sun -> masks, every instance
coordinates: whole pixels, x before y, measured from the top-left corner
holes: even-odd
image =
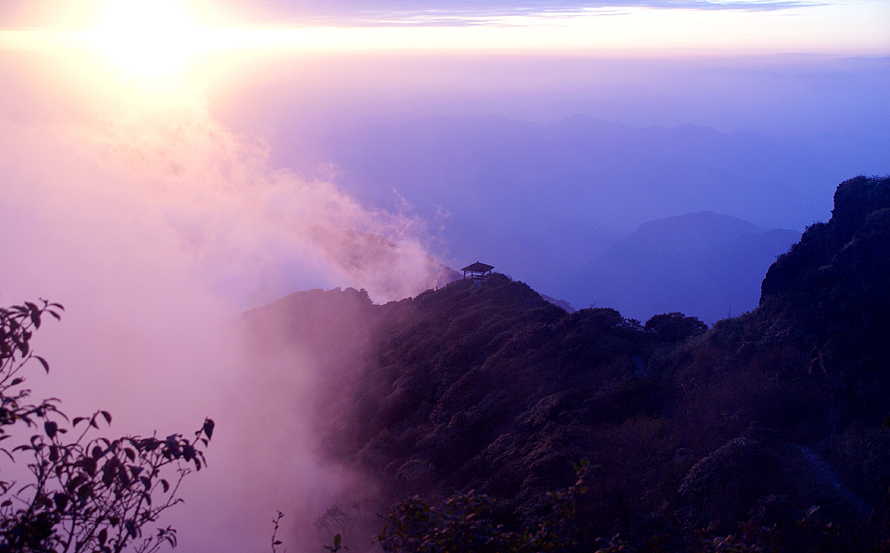
[[[174,0],[110,0],[94,36],[94,44],[115,64],[127,72],[143,78],[155,78],[171,73],[180,67],[201,48],[200,28],[196,26],[182,6]]]

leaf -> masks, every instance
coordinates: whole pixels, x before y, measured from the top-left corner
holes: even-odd
[[[212,435],[215,427],[215,422],[211,419],[207,418],[204,423],[203,430],[206,435],[208,439],[212,439]]]
[[[115,472],[113,468],[109,467],[107,463],[105,467],[103,467],[103,471],[102,482],[104,486],[109,487],[112,483],[114,478]]]
[[[813,516],[816,512],[820,510],[820,506],[816,505],[812,505],[806,512],[806,516],[805,517],[807,520]]]
[[[104,545],[107,539],[107,528],[102,528],[99,532],[97,538],[99,542],[100,545]]]
[[[89,497],[93,494],[92,484],[88,483],[77,489],[77,494],[81,499],[85,499]]]
[[[72,426],[75,426],[79,423],[85,420],[88,420],[84,417],[75,417],[72,422]]]
[[[24,302],[24,303],[27,308],[28,312],[31,316],[33,318],[34,313],[38,313],[39,315],[40,310],[38,306],[31,302],[26,302],[28,301]]]
[[[53,508],[53,503],[45,494],[39,493],[34,497],[34,502],[36,505],[45,507],[49,508]]]
[[[34,325],[34,327],[39,329],[41,320],[40,319],[40,311],[34,305],[34,309],[31,311],[30,316],[31,321]]]
[[[70,499],[70,498],[67,494],[59,493],[54,494],[54,502],[58,511],[64,511]]]
[[[34,357],[40,362],[44,369],[47,374],[49,371],[49,365],[47,361],[43,358],[35,355]]]
[[[96,460],[89,457],[85,457],[83,461],[83,471],[91,476],[96,475]]]
[[[112,420],[111,414],[107,411],[102,410],[104,411],[101,411],[102,416],[105,418],[106,422],[110,425]]]
[[[72,491],[76,488],[81,484],[87,481],[85,477],[81,475],[77,475],[64,486],[70,491]]]
[[[56,422],[52,421],[46,421],[44,424],[44,429],[47,435],[50,439],[54,438],[58,430],[58,426]]]

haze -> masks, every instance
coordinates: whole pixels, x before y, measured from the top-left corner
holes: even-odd
[[[479,260],[575,307],[608,306],[643,320],[660,311],[685,311],[711,323],[721,314],[755,308],[759,289],[740,282],[738,296],[715,296],[702,305],[650,285],[645,303],[634,279],[617,289],[606,270],[639,272],[638,266],[606,263],[639,226],[654,221],[679,234],[676,217],[698,214],[741,230],[712,248],[734,248],[731,241],[780,229],[794,232],[770,245],[760,275],[806,225],[829,218],[836,183],[859,174],[887,174],[890,146],[890,2],[687,2],[632,1],[471,3],[357,2],[156,2],[151,24],[128,29],[146,17],[107,19],[109,3],[15,0],[0,6],[0,145],[1,300],[6,305],[43,297],[66,305],[64,321],[41,330],[36,346],[54,367],[49,378],[33,378],[35,392],[59,395],[70,413],[112,410],[116,432],[188,432],[208,415],[217,420],[219,437],[209,451],[210,468],[185,489],[186,504],[175,514],[182,551],[265,551],[275,509],[291,512],[291,533],[358,477],[314,460],[312,425],[296,405],[323,379],[305,352],[250,352],[237,334],[241,312],[298,290],[352,286],[366,289],[377,303],[408,297],[446,281],[447,271]],[[279,380],[255,377],[261,367],[282,375]],[[695,259],[712,268],[716,254]]]

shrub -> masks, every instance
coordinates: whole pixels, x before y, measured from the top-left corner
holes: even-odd
[[[36,360],[48,373],[49,363],[31,351],[30,340],[47,314],[59,320],[62,306],[42,300],[42,305],[32,303],[0,309],[0,443],[21,436],[26,429],[34,433],[25,443],[0,450],[14,463],[26,456],[30,477],[26,483],[0,480],[0,552],[84,552],[117,553],[132,545],[137,552],[153,552],[165,544],[176,545],[176,531],[171,526],[148,530],[165,510],[182,501],[176,497],[181,480],[193,470],[200,470],[205,464],[202,448],[208,445],[214,429],[214,422],[208,418],[190,440],[177,433],[164,438],[129,436],[113,439],[91,436],[102,421],[110,425],[112,417],[107,411],[98,411],[91,416],[69,419],[59,408],[59,400],[52,398],[32,403],[29,390],[23,387],[25,369]]]

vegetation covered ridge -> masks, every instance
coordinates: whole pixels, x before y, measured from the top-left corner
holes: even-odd
[[[548,303],[526,285],[497,274],[479,284],[465,280],[395,303],[375,305],[355,291],[317,293],[320,302],[347,294],[361,305],[367,330],[359,358],[336,391],[336,423],[327,430],[324,455],[373,476],[380,491],[374,498],[380,510],[393,507],[381,546],[390,551],[416,550],[423,542],[433,550],[459,551],[471,542],[519,548],[514,536],[553,536],[535,550],[738,551],[890,551],[890,303],[890,178],[856,177],[838,186],[831,221],[811,225],[798,243],[776,261],[764,279],[760,308],[710,327],[679,313],[659,314],[643,324],[605,307],[568,313]],[[351,549],[366,548],[370,541],[344,535]],[[583,487],[572,463],[584,458]],[[282,306],[273,305],[252,315],[263,319]],[[310,336],[294,332],[287,337],[296,344]],[[553,526],[553,513],[563,513],[566,523]]]

